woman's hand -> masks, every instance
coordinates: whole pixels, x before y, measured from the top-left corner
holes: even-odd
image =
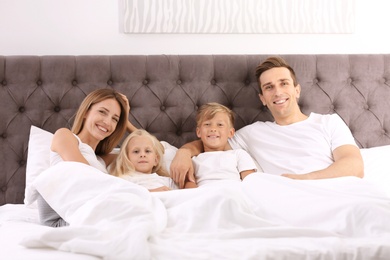
[[[119,93],[122,98],[124,101],[126,105],[126,110],[127,116],[130,112],[130,106],[127,96],[121,93]]]
[[[125,113],[126,111],[126,118],[130,117],[129,116],[130,110],[130,106],[127,96],[121,93],[119,93],[124,101],[125,101],[126,105],[126,108],[127,106]],[[126,128],[129,133],[131,133],[136,130],[138,129],[128,120],[126,124]]]

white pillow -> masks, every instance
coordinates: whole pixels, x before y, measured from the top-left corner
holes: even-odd
[[[380,188],[390,197],[390,144],[385,146],[381,146],[377,147],[360,149],[363,158],[364,164],[364,171],[365,169],[364,179],[376,185]]]
[[[26,182],[24,203],[27,205],[36,206],[35,203],[31,204],[31,197],[30,186],[36,177],[50,166],[50,147],[53,135],[53,134],[49,132],[35,126],[31,126],[29,139],[28,146],[28,150],[26,170]]]
[[[159,142],[162,144],[165,150],[164,155],[164,160],[165,166],[169,173],[170,169],[170,166],[173,159],[176,154],[176,151],[179,149],[174,146],[164,141]]]

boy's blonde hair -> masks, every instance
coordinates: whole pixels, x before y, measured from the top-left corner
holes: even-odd
[[[141,136],[145,136],[149,138],[153,144],[153,148],[155,152],[157,157],[158,163],[157,165],[153,167],[152,172],[156,172],[159,176],[165,176],[169,177],[170,176],[168,172],[165,167],[163,158],[164,154],[164,148],[157,138],[145,130],[139,129],[130,134],[124,141],[122,145],[119,153],[116,159],[113,163],[110,168],[110,174],[119,177],[130,174],[136,172],[135,168],[133,164],[128,157],[128,145],[131,139]]]
[[[212,119],[216,114],[220,112],[225,113],[229,116],[230,127],[234,127],[234,114],[232,110],[225,106],[221,104],[215,102],[211,102],[203,105],[198,109],[196,119],[197,127],[200,127],[202,123],[206,120]]]

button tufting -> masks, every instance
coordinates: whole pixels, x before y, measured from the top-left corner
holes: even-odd
[[[40,80],[38,80],[37,83],[38,86],[41,86],[42,85],[42,81]]]
[[[318,78],[314,78],[313,81],[314,84],[317,84],[319,82]]]
[[[7,188],[6,186],[3,186],[1,189],[2,192],[6,192]]]
[[[199,108],[196,104],[194,107],[195,110],[198,110]]]
[[[24,166],[26,162],[24,160],[20,160],[19,163],[20,166]]]
[[[19,112],[21,113],[25,112],[25,108],[26,107],[22,106],[20,107],[19,108]]]
[[[5,80],[3,80],[2,83],[3,86],[6,86],[7,85],[7,81]]]
[[[166,108],[165,106],[161,106],[160,108],[163,112]]]
[[[348,78],[347,81],[350,85],[351,84],[353,80],[352,78]]]
[[[364,107],[364,109],[369,110],[369,108],[368,104],[365,104]]]
[[[181,80],[177,80],[176,84],[177,83],[179,85],[183,84],[182,83],[182,81]]]
[[[79,83],[75,80],[73,80],[72,83],[73,86],[75,86]]]
[[[182,131],[181,130],[177,130],[176,134],[179,136],[183,135],[182,134]]]
[[[245,80],[245,85],[250,85],[250,80],[248,79]]]
[[[55,106],[54,109],[55,112],[59,112],[61,110],[59,106]]]
[[[211,82],[212,85],[216,85],[216,80],[214,79],[212,79]]]
[[[5,133],[4,133],[0,136],[5,139],[6,137],[7,139],[7,134]]]
[[[106,83],[111,86],[113,83],[113,82],[114,81],[110,80]]]
[[[148,79],[144,79],[143,82],[144,85],[147,85],[149,83]]]

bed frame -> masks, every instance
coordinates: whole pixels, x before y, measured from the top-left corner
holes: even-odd
[[[258,84],[254,74],[255,67],[270,55],[151,55],[147,56],[131,55],[119,55],[117,56],[0,56],[0,98],[1,102],[0,119],[0,205],[8,203],[23,203],[24,196],[26,167],[30,126],[34,125],[53,132],[58,128],[71,125],[74,114],[82,100],[88,93],[97,88],[113,88],[127,95],[131,104],[131,121],[138,127],[146,129],[158,137],[178,147],[187,142],[195,139],[195,116],[197,108],[202,104],[213,101],[222,103],[233,109],[236,115],[236,130],[255,121],[273,120],[270,113],[260,102],[258,96]],[[295,70],[302,89],[301,97],[299,102],[303,112],[338,113],[350,128],[360,148],[367,148],[390,144],[390,55],[374,54],[376,55],[282,55]]]

